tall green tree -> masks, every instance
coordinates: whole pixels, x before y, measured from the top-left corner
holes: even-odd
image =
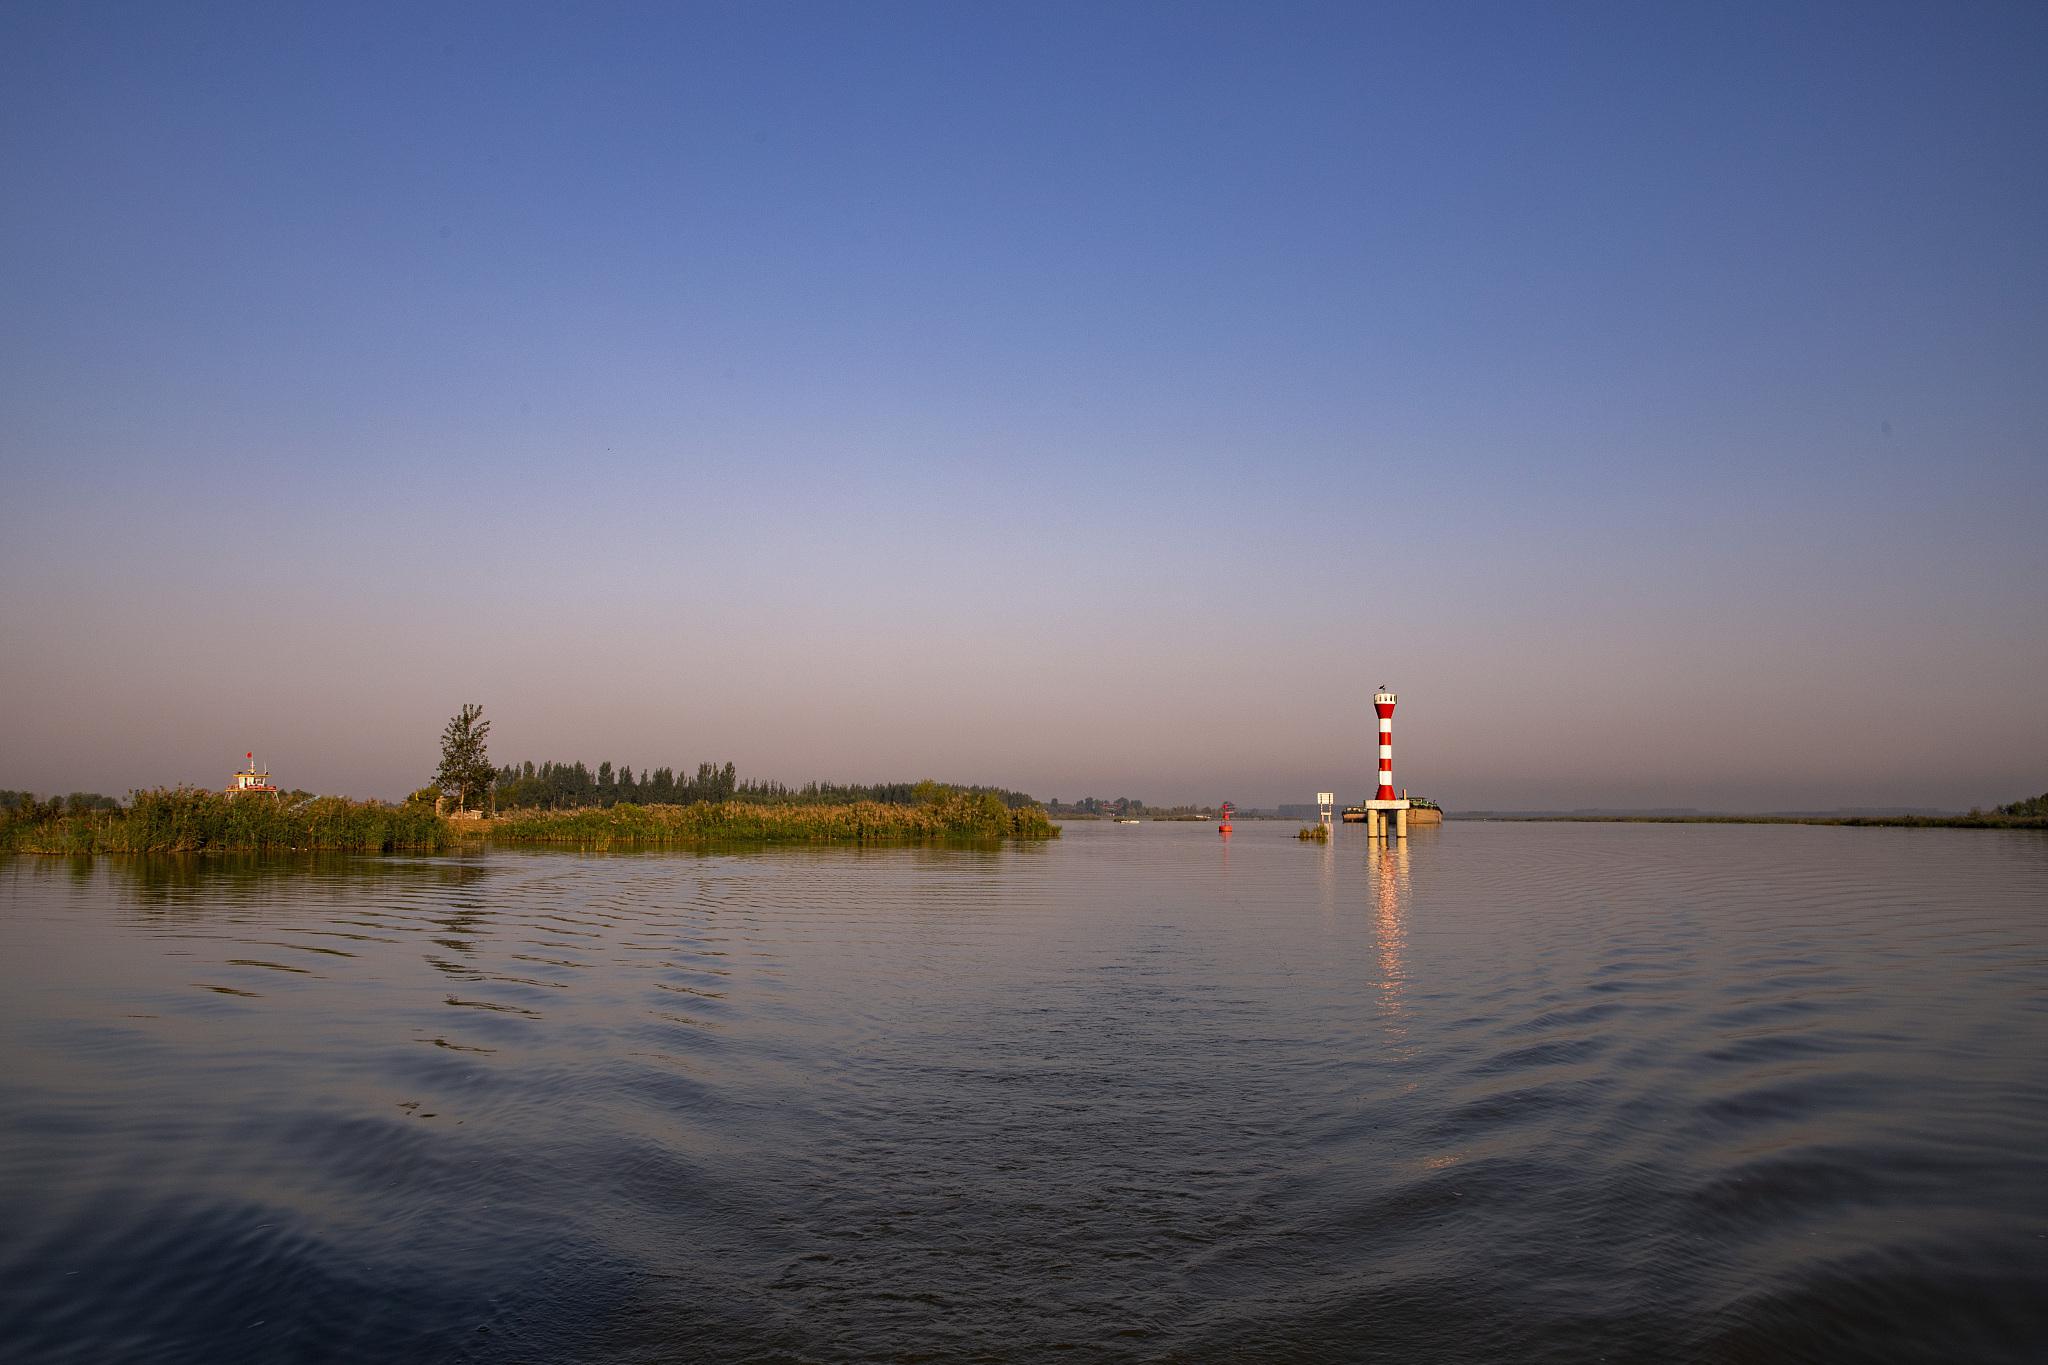
[[[492,723],[482,718],[482,706],[466,703],[443,730],[441,763],[434,780],[436,786],[455,801],[458,810],[467,810],[473,797],[480,799],[489,794],[496,773],[487,756],[486,741]]]

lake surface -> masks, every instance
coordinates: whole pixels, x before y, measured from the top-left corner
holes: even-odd
[[[1070,826],[1052,846],[683,854],[0,862],[0,1356],[12,1361],[1263,1360],[2039,1360],[2048,1356],[2048,839],[2029,833],[1788,827],[1451,824],[1384,851],[1347,827],[1331,848],[1296,843],[1293,824]]]

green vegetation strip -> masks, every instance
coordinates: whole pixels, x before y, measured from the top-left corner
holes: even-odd
[[[668,845],[731,842],[800,843],[878,843],[950,838],[1051,839],[1060,833],[1041,807],[1030,806],[1013,809],[992,793],[960,793],[915,806],[860,802],[838,805],[782,806],[733,801],[677,805],[619,805],[563,811],[518,811],[501,814],[492,823],[487,837],[494,843],[571,845],[594,850]]]
[[[134,793],[127,809],[65,810],[60,802],[28,803],[0,811],[0,851],[47,854],[316,850],[367,852],[433,851],[448,847],[460,829],[427,809],[337,798],[281,799],[237,797],[188,788]],[[1011,808],[993,794],[961,792],[915,806],[860,802],[835,805],[779,806],[733,801],[687,805],[625,805],[564,811],[514,811],[488,822],[486,835],[493,843],[571,846],[593,850],[712,843],[882,843],[948,839],[1052,839],[1060,832],[1039,806]]]
[[[57,803],[25,803],[0,814],[0,851],[49,854],[144,853],[222,851],[315,850],[377,852],[438,850],[449,843],[448,825],[431,811],[335,797],[286,799],[257,796],[235,796],[189,788],[134,792],[125,810],[60,810]]]

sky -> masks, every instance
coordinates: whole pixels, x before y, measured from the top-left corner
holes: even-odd
[[[1456,809],[1666,805],[1735,809],[1991,805],[2048,789],[2048,8],[2035,4],[1030,4],[289,5],[9,4],[0,27],[0,785],[49,792],[220,783],[252,748],[285,787],[396,798],[432,775],[441,727],[464,701],[484,704],[495,758],[737,767],[752,778],[989,782],[1050,796],[1271,804],[1371,786],[1374,686],[1396,688],[1396,782]]]

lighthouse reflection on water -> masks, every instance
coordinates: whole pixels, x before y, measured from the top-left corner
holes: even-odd
[[[1385,1016],[1398,1016],[1402,1011],[1405,983],[1406,918],[1411,896],[1410,839],[1370,841],[1366,855],[1368,884],[1371,893],[1379,972],[1377,987],[1379,1007]]]

